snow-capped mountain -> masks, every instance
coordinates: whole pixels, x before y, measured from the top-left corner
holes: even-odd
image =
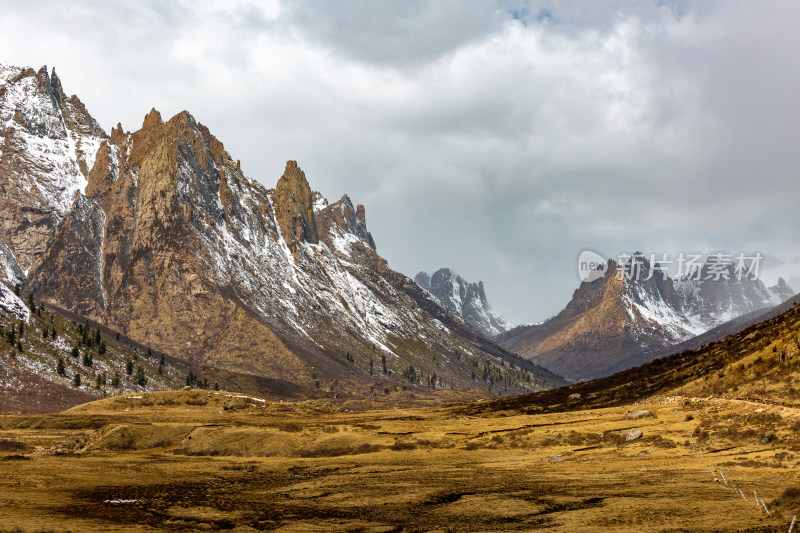
[[[446,306],[460,314],[471,325],[486,334],[493,337],[514,327],[502,316],[493,310],[487,299],[482,281],[475,283],[468,282],[449,268],[441,268],[431,276],[422,270],[415,277],[415,282],[421,287],[429,292]]]
[[[36,172],[0,173],[0,187],[21,191],[7,201],[9,208],[26,214],[27,191],[50,187],[61,193],[49,195],[47,218],[41,225],[47,228],[34,251],[22,244],[23,224],[8,225],[2,238],[29,278],[23,288],[53,305],[88,316],[153,347],[185,359],[229,370],[285,379],[308,386],[375,379],[401,380],[434,387],[477,388],[501,382],[506,393],[538,389],[563,382],[557,377],[518,358],[487,337],[476,332],[409,279],[391,270],[379,255],[366,223],[365,208],[344,197],[332,204],[312,190],[297,162],[289,161],[273,190],[246,176],[219,140],[186,111],[166,121],[153,109],[136,132],[127,132],[118,124],[107,138],[81,105],[59,103],[60,85],[42,69],[32,77],[45,89],[29,91],[31,116],[46,116],[48,127],[28,134],[40,139],[59,136],[59,116],[67,139],[47,141],[62,148],[43,164]],[[72,109],[81,109],[82,124],[94,126],[80,138],[65,125],[75,122]],[[79,161],[88,161],[89,138],[97,145],[84,179]],[[487,368],[486,381],[474,376],[475,365]],[[46,171],[54,166],[67,168],[70,173]],[[25,162],[33,157],[22,153],[14,157]],[[20,73],[5,78],[16,81]]]
[[[76,96],[67,97],[54,70],[49,75],[45,66],[38,71],[0,64],[0,194],[0,278],[12,284],[21,282],[52,239],[58,225],[71,206],[76,194],[84,189],[99,146],[107,136]]]
[[[709,274],[710,263],[706,262],[699,274],[688,275],[675,282],[675,290],[680,312],[704,331],[751,312],[780,304],[793,296],[794,292],[781,277],[777,285],[769,288],[759,279],[754,279],[749,276],[737,276],[733,265],[729,265],[725,270],[725,275]]]
[[[781,280],[775,287],[767,289],[761,281],[744,279],[740,281],[708,278],[707,267],[702,270],[701,280],[673,280],[656,264],[652,266],[644,256],[635,254],[622,268],[610,259],[604,276],[581,284],[563,311],[542,324],[518,327],[496,337],[506,347],[569,379],[584,380],[605,376],[624,369],[631,361],[651,353],[663,353],[662,349],[685,341],[729,320],[750,312],[776,305],[792,296],[793,291]]]

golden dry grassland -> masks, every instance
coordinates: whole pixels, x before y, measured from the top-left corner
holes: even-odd
[[[122,395],[54,414],[0,417],[0,528],[7,531],[221,531],[528,531],[542,528],[555,531],[785,531],[800,508],[797,426],[800,416],[794,409],[719,399],[658,398],[647,404],[549,414],[521,414],[517,411],[496,411],[473,417],[462,405],[354,412],[319,400],[294,404],[266,401],[229,392],[176,391]],[[642,437],[626,443],[624,436],[632,427],[642,431]],[[754,489],[764,504],[756,506]]]

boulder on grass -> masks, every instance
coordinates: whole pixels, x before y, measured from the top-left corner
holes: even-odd
[[[630,442],[638,439],[642,437],[643,433],[641,429],[635,428],[631,428],[625,435],[625,442]]]

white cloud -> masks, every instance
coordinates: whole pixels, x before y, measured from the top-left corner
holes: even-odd
[[[612,255],[621,250],[670,251],[711,249],[758,250],[780,257],[800,255],[794,240],[800,132],[800,76],[796,68],[798,4],[777,2],[442,2],[321,2],[93,3],[11,4],[0,21],[5,63],[56,66],[67,90],[77,93],[107,130],[120,119],[127,129],[136,129],[152,105],[168,116],[186,108],[211,129],[250,174],[272,187],[288,159],[297,159],[315,187],[335,199],[345,192],[367,206],[368,221],[380,251],[395,268],[413,276],[416,270],[451,266],[470,279],[484,279],[493,304],[515,321],[535,321],[560,309],[576,284],[573,261],[580,248],[591,246]]]

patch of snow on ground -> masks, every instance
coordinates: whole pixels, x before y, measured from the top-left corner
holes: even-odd
[[[30,311],[22,300],[7,287],[2,283],[0,283],[0,308],[2,308],[14,316],[18,320],[22,320],[28,323],[30,316]]]

